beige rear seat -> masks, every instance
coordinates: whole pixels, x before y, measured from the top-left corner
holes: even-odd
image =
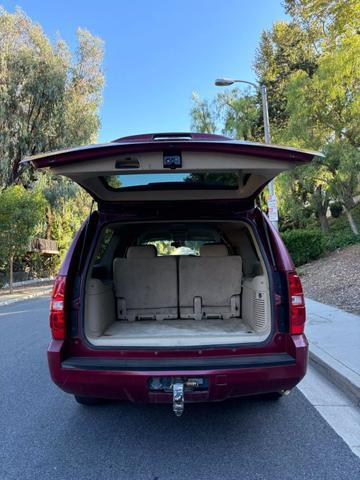
[[[240,316],[240,300],[242,273],[242,258],[239,256],[228,256],[228,250],[226,245],[205,245],[200,248],[200,257],[184,256],[179,258],[179,268],[180,318],[193,318],[197,319],[206,318],[221,318],[226,319]]]
[[[145,319],[159,320],[177,318],[178,309],[177,277],[176,257],[157,257],[156,247],[151,246],[132,246],[128,248],[126,258],[115,258],[113,264],[115,292],[117,300],[117,318],[131,321]]]

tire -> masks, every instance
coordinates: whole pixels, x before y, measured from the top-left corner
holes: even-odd
[[[87,397],[74,395],[75,399],[78,404],[89,406],[93,406],[98,405],[104,402],[102,399],[97,398],[93,397]]]
[[[276,401],[280,399],[284,396],[282,392],[270,392],[272,393],[268,393],[261,395],[261,398],[267,400],[272,401]]]

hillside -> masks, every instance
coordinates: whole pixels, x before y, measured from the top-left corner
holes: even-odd
[[[349,312],[360,314],[360,244],[355,244],[334,251],[319,259],[299,267],[298,271],[302,279],[305,295],[310,298],[323,303],[334,305]]]

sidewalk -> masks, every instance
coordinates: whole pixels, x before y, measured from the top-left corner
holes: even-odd
[[[4,306],[20,301],[48,294],[51,292],[53,282],[50,280],[46,282],[23,285],[15,288],[12,294],[10,294],[8,289],[0,289],[0,306]]]
[[[315,367],[331,381],[336,384],[346,393],[350,395],[360,404],[360,317],[331,306],[306,298],[307,320],[305,331],[310,343],[310,360]]]

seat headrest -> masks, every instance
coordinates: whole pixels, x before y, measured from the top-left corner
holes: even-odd
[[[228,250],[225,244],[205,244],[200,247],[200,256],[211,257],[221,257],[228,256]]]
[[[140,246],[132,246],[128,247],[126,254],[127,259],[128,258],[152,258],[157,256],[157,250],[155,246],[153,245],[144,245]]]

